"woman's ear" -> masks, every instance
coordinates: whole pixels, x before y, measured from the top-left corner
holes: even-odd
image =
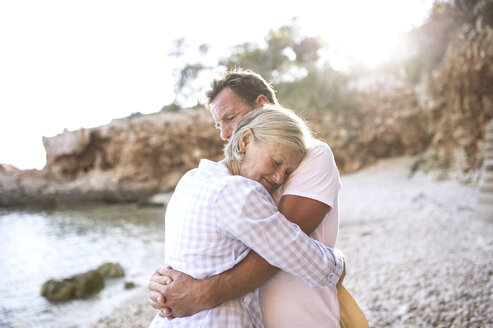
[[[241,137],[239,144],[239,150],[244,153],[245,153],[249,143],[253,140],[253,133],[251,129],[248,129],[244,131]]]

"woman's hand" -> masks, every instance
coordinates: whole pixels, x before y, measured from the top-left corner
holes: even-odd
[[[152,275],[148,285],[150,303],[152,307],[160,311],[165,305],[166,300],[162,293],[164,291],[164,287],[170,283],[171,283],[171,279],[169,277],[163,276],[162,272],[167,269],[164,267],[160,267]]]
[[[211,287],[207,280],[201,281],[181,272],[173,270],[171,267],[160,267],[152,276],[148,287],[150,291],[150,302],[153,307],[160,310],[160,315],[169,318],[189,316],[215,305],[210,305],[210,299],[209,291]]]

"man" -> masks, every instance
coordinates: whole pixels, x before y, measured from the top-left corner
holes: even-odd
[[[280,270],[270,265],[253,251],[247,257],[233,268],[221,274],[200,281],[184,274],[165,268],[158,269],[152,277],[149,284],[151,303],[154,308],[161,309],[162,316],[187,316],[236,298],[253,291],[261,286],[260,297],[264,321],[267,326],[294,327],[311,323],[331,327],[339,327],[339,308],[335,286],[329,286],[319,289],[312,289],[301,281],[297,281],[294,276],[280,272],[264,286],[262,286]],[[338,194],[340,187],[339,175],[330,148],[320,141],[312,149],[299,167],[274,197],[282,214],[295,223],[306,233],[319,240],[333,248],[337,236],[338,222]],[[213,81],[206,95],[206,106],[210,111],[223,139],[228,141],[237,122],[250,111],[267,103],[279,104],[271,86],[259,75],[250,71],[234,70],[222,75]]]

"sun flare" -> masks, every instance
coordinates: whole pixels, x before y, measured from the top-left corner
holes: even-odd
[[[392,58],[395,54],[404,33],[413,27],[422,23],[431,7],[432,1],[397,1],[381,0],[368,2],[356,2],[352,1],[332,3],[330,11],[308,11],[300,18],[303,29],[320,36],[328,45],[328,59],[333,67],[341,69],[355,64],[363,65],[369,68],[374,68]]]

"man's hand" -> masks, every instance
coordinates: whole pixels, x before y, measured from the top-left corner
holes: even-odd
[[[171,267],[160,267],[153,275],[149,284],[150,296],[150,302],[153,307],[160,310],[160,315],[170,318],[189,316],[199,312],[214,305],[209,305],[208,285],[205,281],[201,281],[181,272],[173,270]]]

